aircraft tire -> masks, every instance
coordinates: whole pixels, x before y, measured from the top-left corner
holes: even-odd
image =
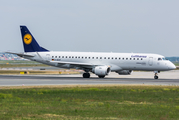
[[[90,73],[83,73],[83,78],[90,78]]]
[[[158,79],[158,76],[154,76],[154,79]]]
[[[104,78],[106,76],[97,76],[100,78]]]

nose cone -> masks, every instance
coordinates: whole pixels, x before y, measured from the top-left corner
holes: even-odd
[[[177,68],[176,67],[173,63],[169,62],[171,63],[168,65],[169,70],[173,70]]]

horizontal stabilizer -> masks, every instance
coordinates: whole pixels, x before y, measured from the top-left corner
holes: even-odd
[[[18,55],[18,56],[22,57],[26,56],[24,57],[34,57],[34,55],[27,54],[21,53],[8,52],[4,52],[6,53]]]

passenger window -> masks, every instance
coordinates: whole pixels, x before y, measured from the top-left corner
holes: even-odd
[[[87,57],[84,58],[87,59]]]
[[[56,57],[57,59],[57,56]]]
[[[79,57],[78,57],[79,59],[81,58]]]
[[[64,56],[61,57],[64,58]]]
[[[117,59],[116,57],[115,59]]]
[[[68,58],[67,55],[66,58]]]
[[[120,61],[120,58],[119,59]]]
[[[102,57],[99,58],[102,59]]]
[[[90,57],[89,58],[90,60]]]
[[[143,60],[142,57],[141,60]]]
[[[132,59],[135,60],[135,58]]]
[[[113,58],[114,57],[110,58],[113,59]]]
[[[98,57],[95,58],[98,59]]]
[[[54,56],[51,57],[54,58]]]
[[[71,58],[71,56],[68,57]]]
[[[60,56],[59,57],[60,59]]]
[[[129,59],[132,60],[132,58]]]
[[[124,61],[124,58],[123,59]]]
[[[139,60],[139,58],[136,59]]]
[[[107,58],[110,59],[110,57]]]
[[[103,58],[106,59],[106,57]]]
[[[94,57],[91,58],[94,59]]]
[[[128,58],[125,59],[128,60]]]
[[[82,59],[84,58],[82,57],[81,57]]]

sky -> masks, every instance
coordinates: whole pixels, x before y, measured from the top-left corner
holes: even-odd
[[[26,25],[40,45],[45,48],[52,51],[68,51],[91,52],[111,52],[134,53],[154,53],[163,55],[168,57],[179,56],[179,1],[177,0],[106,0],[1,0],[0,5],[0,51],[2,52],[6,51],[23,52],[23,48],[22,39],[20,31],[20,25]]]

